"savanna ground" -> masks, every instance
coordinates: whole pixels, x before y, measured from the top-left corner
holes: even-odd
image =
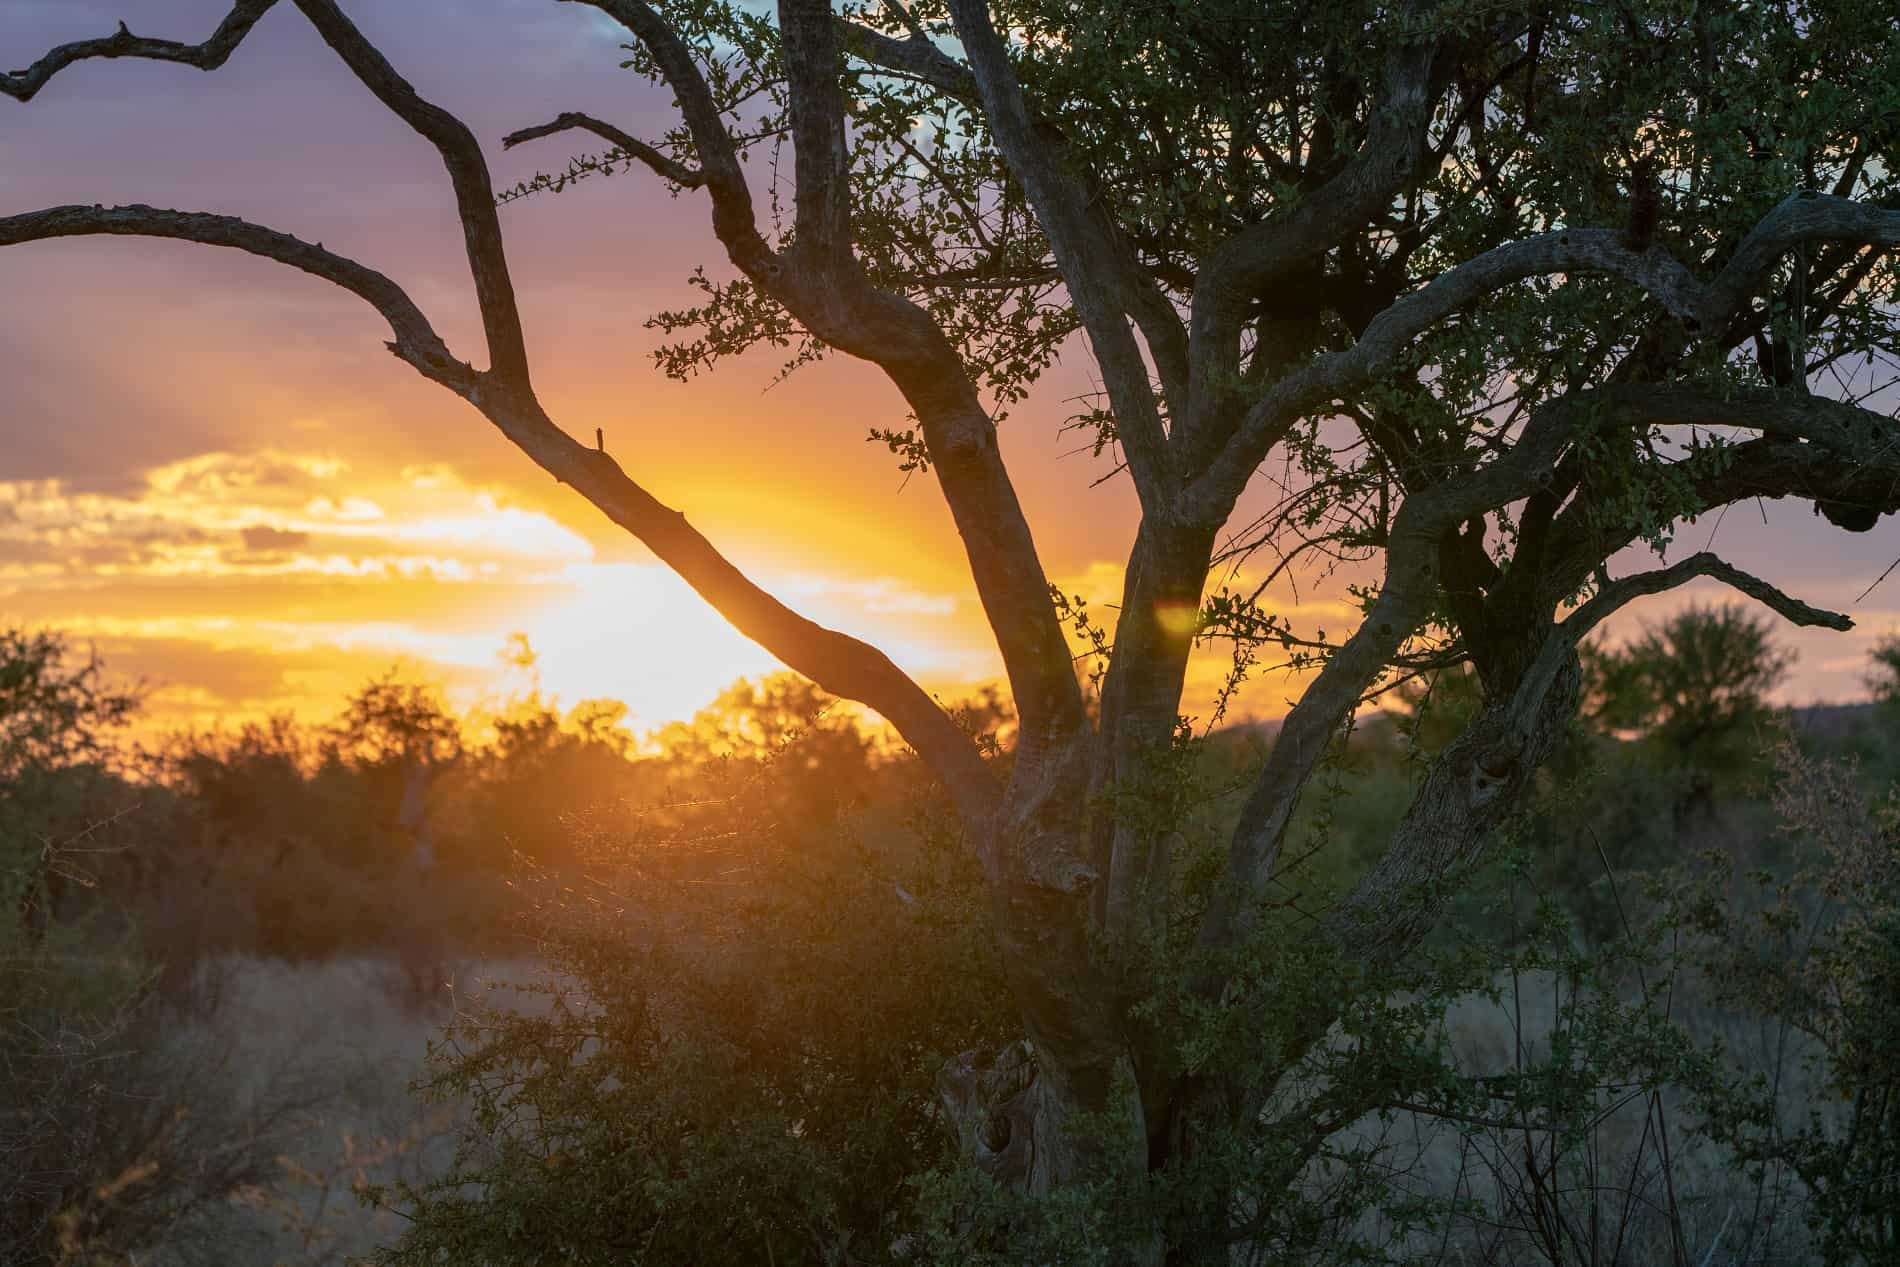
[[[0,1263],[120,1263],[1008,1261],[982,1230],[998,1208],[938,1108],[946,1062],[1015,1038],[977,883],[947,803],[913,760],[795,678],[735,686],[695,719],[635,741],[611,704],[560,711],[534,694],[483,714],[452,718],[427,689],[393,675],[365,685],[333,724],[272,723],[136,746],[119,742],[137,696],[56,635],[10,631],[0,643],[1,970]],[[1732,609],[1692,609],[1641,639],[1590,654],[1586,714],[1422,958],[1431,970],[1332,1036],[1334,1049],[1383,1042],[1464,1090],[1421,1096],[1415,1069],[1380,1113],[1339,1123],[1301,1172],[1309,1261],[1794,1263],[1895,1261],[1893,1120],[1900,1070],[1890,987],[1900,976],[1900,836],[1879,795],[1900,777],[1900,641],[1880,644],[1865,704],[1778,714],[1764,702],[1788,666],[1760,623]],[[1304,804],[1288,907],[1321,906],[1374,856],[1427,758],[1476,706],[1472,680],[1455,672],[1403,688],[1343,740]],[[1179,826],[1185,854],[1227,822],[1273,728],[1236,726],[1183,740],[1193,788]],[[996,762],[1012,759],[1009,710],[992,696],[960,710]],[[1287,1261],[1265,1241],[1235,1246],[1234,1262]],[[1326,1095],[1320,1076],[1279,1094]]]

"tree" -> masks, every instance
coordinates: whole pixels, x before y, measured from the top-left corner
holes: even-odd
[[[86,874],[67,853],[99,825],[83,819],[112,755],[110,732],[127,724],[138,707],[139,693],[114,686],[105,679],[96,654],[78,662],[66,640],[55,632],[0,628],[0,901],[0,931],[17,911],[19,930],[30,945],[42,942],[66,880]]]
[[[138,703],[137,692],[114,688],[105,681],[96,654],[77,664],[67,639],[51,631],[32,632],[12,627],[0,629],[0,785],[19,794],[23,781],[41,774],[102,763],[112,754],[106,732],[128,722]]]
[[[1773,646],[1769,624],[1736,606],[1706,607],[1692,605],[1624,646],[1599,650],[1590,657],[1594,694],[1590,710],[1594,720],[1609,729],[1651,732],[1685,754],[1701,743],[1716,741],[1766,716],[1766,694],[1785,677],[1794,656]]]
[[[671,89],[680,120],[651,141],[579,113],[523,128],[505,146],[579,132],[609,145],[539,188],[609,166],[643,165],[673,192],[703,193],[732,277],[701,276],[704,304],[655,319],[678,336],[661,365],[681,375],[760,342],[787,349],[791,364],[838,352],[877,365],[904,395],[913,425],[877,432],[910,466],[935,472],[1005,665],[1020,731],[1004,778],[938,704],[877,649],[809,621],[757,586],[610,457],[559,428],[537,400],[488,165],[472,132],[414,90],[331,0],[291,0],[361,83],[442,157],[459,211],[483,321],[488,368],[457,359],[410,297],[379,271],[286,233],[210,212],[72,205],[0,217],[0,245],[89,233],[150,235],[240,249],[344,286],[388,319],[393,354],[467,401],[531,458],[652,549],[738,628],[821,688],[885,716],[947,786],[981,866],[1028,1057],[963,1105],[977,1143],[1006,1120],[1011,1147],[978,1155],[1000,1182],[1032,1193],[1125,1198],[1115,1231],[1094,1230],[1112,1261],[1223,1261],[1233,1239],[1268,1241],[1332,1128],[1396,1093],[1390,1077],[1340,1077],[1309,1096],[1275,1094],[1348,1010],[1390,983],[1578,708],[1578,641],[1617,609],[1700,576],[1720,579],[1796,623],[1848,627],[1709,552],[1612,579],[1607,561],[1632,543],[1664,549],[1676,524],[1747,498],[1800,497],[1842,529],[1863,531],[1900,507],[1897,425],[1857,388],[1894,353],[1895,138],[1900,132],[1900,37],[1876,0],[1718,8],[1670,0],[1591,6],[1406,0],[1338,5],[941,0],[868,4],[584,1],[625,28],[630,69]],[[1094,356],[1103,397],[1076,420],[1119,456],[1142,508],[1113,630],[1097,630],[1100,677],[1078,681],[1064,619],[996,443],[995,421],[1073,336]],[[1335,735],[1393,675],[1465,662],[1478,674],[1484,704],[1428,765],[1382,856],[1317,914],[1284,897],[1288,822]],[[1183,675],[1197,639],[1281,648],[1313,672],[1211,862],[1177,833]],[[1348,637],[1298,630],[1247,593],[1207,592],[1217,555],[1357,564],[1365,615]],[[82,58],[140,56],[211,70],[231,57],[274,0],[241,0],[202,44],[115,33],[57,48],[0,84],[22,102]],[[761,227],[750,148],[791,145],[789,213]],[[1239,497],[1265,464],[1291,473],[1286,498],[1258,523],[1228,527]]]
[[[1878,702],[1890,709],[1900,705],[1900,634],[1882,638],[1876,645],[1872,655],[1874,665],[1867,678],[1867,685]]]

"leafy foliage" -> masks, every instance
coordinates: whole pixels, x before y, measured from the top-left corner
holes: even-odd
[[[168,1053],[161,1043],[163,1015],[148,966],[109,923],[74,917],[67,891],[91,888],[131,844],[122,827],[127,790],[107,773],[119,760],[112,733],[130,719],[139,697],[108,680],[96,655],[77,660],[66,640],[55,633],[0,628],[0,899],[0,1159],[0,1261],[90,1267],[122,1263],[160,1239],[171,1241],[181,1262],[193,1262],[205,1215],[237,1185],[253,1181],[272,1164],[261,1139],[230,1139],[230,1113],[215,1101],[224,1071],[215,1052]]]
[[[0,628],[0,902],[0,928],[31,940],[42,937],[55,890],[68,882],[87,883],[89,875],[82,856],[96,823],[121,809],[104,787],[112,757],[111,732],[124,725],[138,704],[138,694],[107,683],[96,656],[77,663],[66,640],[55,633]]]
[[[1823,1092],[1790,1124],[1768,1106],[1737,1098],[1711,1112],[1710,1129],[1754,1169],[1787,1166],[1813,1194],[1806,1214],[1827,1262],[1900,1262],[1900,1049],[1900,1013],[1893,1004],[1900,985],[1900,803],[1890,789],[1884,801],[1867,800],[1850,768],[1814,760],[1786,742],[1777,749],[1774,806],[1784,830],[1804,847],[1792,875],[1740,874],[1722,857],[1683,897],[1706,939],[1705,969],[1720,997],[1733,1006],[1774,1018],[1807,1041],[1805,1058]]]
[[[892,1262],[916,1221],[910,1178],[945,1158],[952,1143],[933,1106],[936,1072],[957,1049],[996,1043],[1007,1031],[1007,995],[984,934],[975,875],[938,805],[927,812],[913,843],[865,842],[847,827],[836,800],[821,810],[837,757],[835,732],[772,733],[710,769],[691,801],[569,820],[578,838],[578,865],[523,878],[533,906],[529,921],[547,972],[521,1002],[461,1015],[437,1052],[430,1092],[472,1101],[475,1119],[452,1172],[423,1190],[382,1196],[414,1204],[410,1234],[378,1260],[394,1265],[451,1261],[666,1263],[704,1261],[710,1245],[736,1259],[785,1263]],[[915,771],[886,771],[913,789]]]

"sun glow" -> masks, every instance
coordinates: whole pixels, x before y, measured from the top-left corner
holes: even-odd
[[[637,730],[689,716],[737,677],[761,675],[783,668],[769,655],[739,634],[681,580],[657,565],[588,562],[563,569],[562,580],[570,596],[552,603],[523,624],[545,689],[570,704],[589,698],[612,698],[628,704]]]
[[[524,635],[536,655],[535,680],[544,697],[565,707],[601,697],[624,702],[636,733],[689,717],[736,680],[782,670],[778,661],[737,632],[684,582],[610,533],[590,539],[585,515],[571,519],[443,466],[383,468],[323,455],[264,450],[200,454],[150,469],[132,485],[111,491],[83,491],[58,480],[0,482],[0,600],[13,616],[95,642],[109,665],[153,687],[144,716],[154,730],[235,722],[286,709],[313,721],[329,716],[348,692],[394,663],[437,684],[458,707],[488,707],[516,689],[502,654],[512,635]],[[774,569],[768,561],[739,559],[762,585],[821,622],[872,640],[952,696],[995,675],[968,598],[885,576]]]

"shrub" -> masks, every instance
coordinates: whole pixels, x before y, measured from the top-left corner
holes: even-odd
[[[822,779],[811,779],[795,734],[767,761],[730,764],[691,804],[593,816],[570,824],[581,839],[579,869],[531,874],[532,925],[548,969],[520,1008],[483,1007],[460,1017],[436,1053],[431,1092],[472,1102],[474,1123],[451,1172],[438,1183],[379,1195],[414,1206],[407,1236],[376,1260],[392,1267],[429,1263],[685,1263],[704,1260],[709,1245],[729,1259],[785,1264],[886,1261],[914,1225],[909,1177],[948,1157],[954,1142],[932,1105],[935,1075],[957,1050],[999,1041],[1007,1028],[1007,995],[975,911],[976,878],[950,832],[860,839],[837,811],[814,812]]]

